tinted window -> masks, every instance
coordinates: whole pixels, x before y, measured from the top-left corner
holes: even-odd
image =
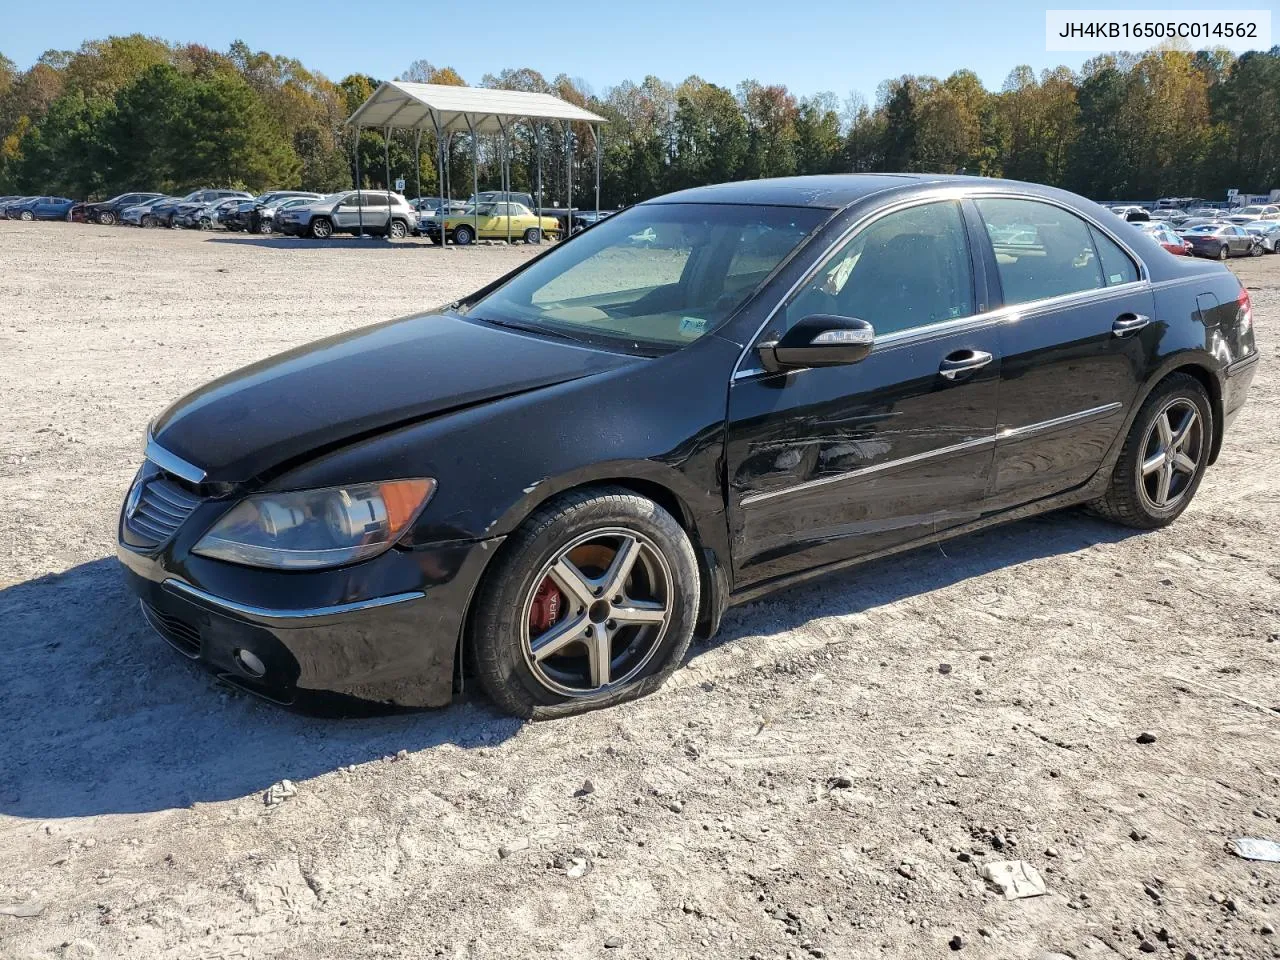
[[[922,205],[884,216],[859,232],[833,257],[828,260],[787,306],[785,322],[788,327],[804,317],[815,314],[830,314],[867,320],[880,335],[973,315],[975,311],[972,277],[966,232],[958,203],[948,201]]]
[[[649,203],[615,214],[563,247],[555,248],[467,311],[473,316],[492,322],[535,327],[587,339],[616,340],[620,346],[675,347],[699,339],[726,320],[757,288],[729,274],[730,264],[764,231],[776,231],[798,243],[830,214],[820,209],[719,204]],[[755,247],[754,270],[768,273],[791,249],[780,243],[771,248]]]
[[[388,201],[386,193],[370,193],[364,195],[363,205],[366,207],[384,207],[388,206]]]
[[[1037,201],[1017,199],[977,199],[976,203],[993,245],[1005,304],[1016,304],[1104,287],[1105,280],[1089,227],[1084,220],[1061,208]]]
[[[1121,247],[1098,229],[1090,227],[1096,249],[1100,258],[1103,272],[1107,286],[1136,281],[1138,277],[1137,267]],[[1158,239],[1167,241],[1167,228],[1162,227],[1157,233]]]

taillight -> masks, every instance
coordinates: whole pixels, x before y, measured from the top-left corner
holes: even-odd
[[[1247,289],[1242,286],[1237,301],[1237,311],[1236,320],[1239,334],[1248,333],[1252,326],[1252,315],[1251,300]]]

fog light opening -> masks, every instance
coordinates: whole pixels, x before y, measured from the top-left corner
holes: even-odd
[[[236,664],[245,674],[254,679],[261,679],[266,674],[266,666],[260,658],[250,651],[243,649],[236,649],[233,653],[233,658]]]

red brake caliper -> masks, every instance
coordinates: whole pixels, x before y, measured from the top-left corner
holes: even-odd
[[[529,621],[531,632],[536,636],[548,630],[560,617],[563,602],[561,593],[549,577],[544,579],[535,594],[531,605]]]

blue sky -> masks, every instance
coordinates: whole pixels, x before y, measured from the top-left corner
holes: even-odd
[[[675,82],[693,73],[728,87],[749,76],[766,83],[780,82],[802,95],[830,89],[842,99],[853,89],[872,101],[879,81],[906,73],[944,75],[964,66],[973,69],[989,88],[997,88],[1014,66],[1025,62],[1037,70],[1062,63],[1077,68],[1090,54],[1046,53],[1044,9],[1073,7],[1064,0],[1039,5],[1003,0],[982,4],[955,0],[860,3],[853,0],[741,0],[719,3],[678,0],[493,0],[487,3],[382,2],[375,7],[356,2],[244,0],[192,3],[181,0],[2,0],[0,51],[24,68],[48,48],[75,49],[85,39],[136,32],[223,49],[239,37],[255,48],[291,55],[334,79],[355,71],[391,79],[418,58],[455,67],[470,84],[505,67],[530,66],[550,77],[562,72],[586,81],[597,94],[625,79],[640,80],[647,72]],[[1269,7],[1270,1],[1167,0],[1162,3],[1125,0],[1123,9]],[[1103,7],[1103,2],[1086,0],[1075,7]]]

